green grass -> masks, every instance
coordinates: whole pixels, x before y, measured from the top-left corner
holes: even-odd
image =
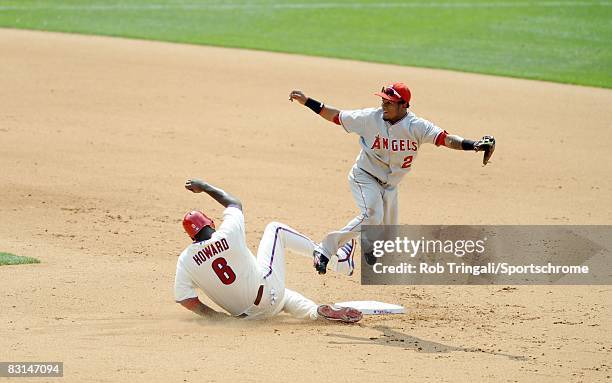
[[[0,26],[7,27],[131,37],[136,38],[297,53],[426,67],[432,67],[612,88],[612,1],[541,0],[537,1],[516,0],[436,0],[432,1],[362,0],[237,1],[159,0],[0,0]]]
[[[13,265],[24,264],[41,263],[38,259],[30,257],[19,256],[9,253],[4,252],[0,252],[0,266],[5,265]]]

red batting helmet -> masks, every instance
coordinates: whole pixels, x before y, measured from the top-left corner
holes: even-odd
[[[214,229],[215,227],[214,221],[201,212],[199,211],[191,211],[184,215],[183,221],[183,225],[184,229],[190,238],[194,239],[198,232],[200,232],[204,227],[209,226]]]

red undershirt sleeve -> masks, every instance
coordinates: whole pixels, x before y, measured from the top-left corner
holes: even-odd
[[[179,303],[188,309],[191,310],[195,309],[199,304],[200,302],[198,298],[196,297],[192,298],[190,298],[182,301],[180,302]]]
[[[435,144],[436,146],[445,145],[445,138],[446,138],[448,134],[445,130],[438,134],[437,138],[436,136]]]
[[[339,113],[334,117],[333,122],[338,125],[341,125],[340,120],[340,113]]]

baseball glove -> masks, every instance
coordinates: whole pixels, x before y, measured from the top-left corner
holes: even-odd
[[[475,150],[477,152],[484,151],[483,162],[483,166],[487,164],[492,156],[495,149],[495,137],[486,135],[488,136],[484,136],[474,144]]]

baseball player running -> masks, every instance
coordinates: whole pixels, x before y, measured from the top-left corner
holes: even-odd
[[[341,126],[349,133],[353,132],[360,136],[361,150],[348,176],[353,197],[359,208],[361,213],[340,230],[330,232],[313,251],[315,269],[321,274],[325,274],[328,264],[332,260],[331,265],[334,270],[351,275],[353,270],[352,256],[355,245],[355,238],[358,234],[362,225],[398,225],[398,206],[397,187],[402,178],[411,170],[419,150],[423,144],[433,144],[459,150],[484,152],[483,165],[487,164],[495,148],[495,139],[491,136],[485,136],[476,142],[456,135],[451,135],[431,122],[417,116],[412,112],[408,111],[411,93],[408,87],[402,82],[383,87],[376,95],[382,98],[381,107],[356,110],[340,110],[308,97],[301,90],[293,90],[288,97],[291,101],[295,100],[304,105],[325,119]],[[374,264],[376,260],[368,249],[363,249],[367,264]],[[334,254],[338,259],[332,259]]]
[[[285,268],[284,259],[287,248],[309,257],[313,254],[314,244],[310,239],[284,224],[273,222],[267,225],[258,249],[257,258],[253,256],[246,244],[244,218],[240,201],[224,191],[200,180],[190,179],[185,183],[185,188],[195,193],[205,192],[225,207],[222,224],[217,230],[213,221],[200,211],[191,211],[184,216],[183,227],[193,241],[180,255],[177,264],[175,282],[175,300],[184,307],[204,317],[214,319],[228,316],[205,305],[198,299],[195,289],[196,285],[213,301],[233,316],[242,318],[257,319],[269,318],[282,310],[298,318],[315,320],[321,318],[328,320],[352,323],[359,321],[362,317],[362,312],[351,308],[336,309],[329,305],[318,305],[300,294],[285,287]]]

